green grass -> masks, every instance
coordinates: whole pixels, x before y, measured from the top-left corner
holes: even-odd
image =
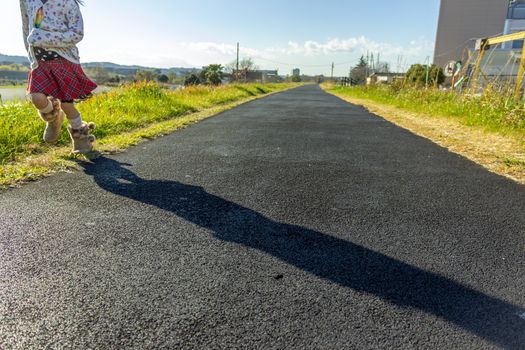
[[[86,121],[93,121],[98,125],[94,133],[103,143],[104,138],[128,132],[161,122],[220,105],[231,103],[243,99],[289,88],[292,84],[273,84],[261,85],[253,84],[231,85],[220,87],[191,87],[184,90],[174,91],[165,90],[153,83],[140,83],[115,89],[110,92],[95,96],[87,101],[79,104],[78,107]],[[45,124],[38,118],[34,109],[29,103],[7,103],[0,106],[0,164],[4,165],[11,162],[15,162],[28,156],[47,152],[51,148],[42,141],[42,135]],[[69,145],[70,141],[64,126],[64,131],[57,144],[59,146]]]
[[[509,133],[525,135],[525,107],[524,102],[489,92],[479,96],[474,96],[466,94],[455,94],[451,92],[434,89],[423,89],[406,87],[386,86],[379,86],[339,87],[327,87],[327,91],[337,95],[370,100],[427,116],[448,117],[459,119],[464,125],[473,126],[481,126],[490,131],[495,131],[501,133]]]
[[[511,158],[509,158],[504,160],[505,165],[509,166],[510,167],[512,166],[525,168],[525,161],[517,159]]]
[[[0,65],[0,71],[14,71],[29,72],[29,68],[23,65],[17,64],[11,64],[7,65],[3,64],[5,65]]]
[[[9,89],[13,88],[11,89],[20,88],[26,88],[26,85],[0,85],[0,89]]]

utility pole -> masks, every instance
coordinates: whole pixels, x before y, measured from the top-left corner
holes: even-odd
[[[428,88],[429,77],[430,69],[430,56],[427,56],[426,60],[425,58],[426,68],[426,73],[425,88]]]
[[[403,58],[402,55],[398,55],[397,64],[397,66],[396,73],[400,73],[402,69],[402,62]]]
[[[237,54],[236,67],[237,73],[239,70],[239,59],[240,45],[238,41],[237,46]]]
[[[332,62],[331,71],[331,78],[332,82],[334,78],[334,72],[335,64],[336,63]]]
[[[368,50],[367,53],[366,63],[365,72],[365,78],[368,78],[369,72],[369,66],[370,54]]]

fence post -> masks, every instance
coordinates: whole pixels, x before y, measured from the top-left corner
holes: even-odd
[[[480,74],[481,72],[481,63],[484,56],[487,45],[487,41],[483,38],[480,42],[479,51],[478,57],[476,61],[475,68],[473,75],[473,81],[471,90],[472,89],[476,94]]]
[[[522,48],[522,52],[518,74],[516,86],[515,97],[518,98],[520,97],[523,80],[523,77],[525,69],[525,48]]]

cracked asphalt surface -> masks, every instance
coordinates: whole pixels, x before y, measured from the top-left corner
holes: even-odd
[[[525,187],[493,174],[471,162],[382,119],[309,85],[254,101],[173,134],[136,147],[121,155],[99,158],[79,172],[63,173],[20,188],[0,193],[0,349],[334,349],[525,349]]]

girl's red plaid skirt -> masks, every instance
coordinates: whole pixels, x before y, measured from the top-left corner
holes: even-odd
[[[71,101],[85,98],[98,86],[86,76],[81,66],[63,58],[60,58],[49,61],[39,61],[39,67],[29,72],[28,93],[40,93],[57,98],[63,101]]]

